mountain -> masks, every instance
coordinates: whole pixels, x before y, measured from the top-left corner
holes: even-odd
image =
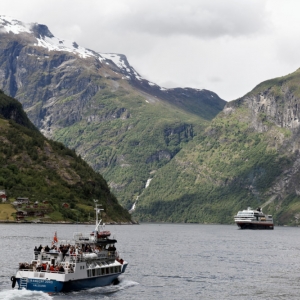
[[[131,217],[127,211],[119,205],[115,197],[110,191],[108,185],[101,175],[96,172],[72,150],[66,148],[63,144],[46,139],[28,119],[19,102],[0,91],[0,190],[5,190],[7,195],[11,199],[19,197],[29,197],[31,201],[48,202],[43,208],[47,215],[42,220],[47,221],[88,221],[89,216],[94,217],[94,204],[93,199],[97,199],[105,211],[104,219],[109,222],[122,222],[131,223]],[[68,203],[70,210],[62,207],[63,203]]]
[[[150,184],[151,188],[145,190],[136,209],[136,215],[142,220],[155,221],[217,223],[232,223],[234,215],[237,211],[249,207],[263,207],[264,211],[274,215],[275,224],[298,225],[300,213],[300,153],[300,68],[292,74],[266,81],[260,84],[242,98],[227,103],[222,113],[217,116],[205,130],[203,134],[199,135],[175,156],[173,160],[157,172]]]
[[[211,91],[187,88],[165,89],[141,77],[122,54],[102,53],[81,47],[75,42],[70,42],[55,37],[44,24],[27,24],[0,15],[0,88],[6,93],[21,102],[29,118],[46,137],[58,141],[75,150],[94,170],[98,171],[107,179],[112,190],[124,207],[129,209],[144,190],[158,170],[172,161],[177,153],[196,137],[201,134],[213,118],[222,110],[226,103]]]

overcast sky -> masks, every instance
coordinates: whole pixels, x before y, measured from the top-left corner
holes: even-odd
[[[7,15],[27,23],[35,22],[47,25],[51,32],[58,38],[75,41],[81,46],[100,52],[125,54],[130,64],[145,78],[163,87],[189,87],[211,90],[227,101],[233,100],[242,96],[251,90],[262,81],[272,78],[287,75],[300,67],[300,0],[294,0],[99,0],[1,0],[0,15]]]

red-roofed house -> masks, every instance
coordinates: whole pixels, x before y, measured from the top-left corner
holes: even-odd
[[[5,193],[5,191],[0,191],[0,200],[2,200],[2,202],[6,202],[7,201],[7,197]]]

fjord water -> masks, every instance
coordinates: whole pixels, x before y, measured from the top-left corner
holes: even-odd
[[[300,299],[300,228],[277,227],[273,230],[239,230],[236,226],[230,225],[167,224],[116,225],[106,226],[118,241],[117,247],[122,257],[129,262],[126,273],[121,276],[119,285],[91,289],[84,291],[50,295],[40,292],[11,289],[10,276],[14,275],[20,261],[31,261],[34,246],[50,244],[55,230],[59,239],[69,239],[73,232],[91,232],[95,226],[89,225],[74,225],[0,224],[0,299],[14,300],[61,299],[155,299]]]

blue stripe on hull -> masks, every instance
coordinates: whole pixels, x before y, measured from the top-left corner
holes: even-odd
[[[45,292],[50,293],[60,292],[62,289],[64,284],[61,282],[54,280],[46,280],[40,279],[28,278],[27,285],[26,289],[28,290],[41,291]],[[21,279],[17,278],[17,282],[19,286],[19,289],[21,289],[20,284],[20,280]]]
[[[117,279],[120,273],[115,274],[107,275],[99,277],[92,277],[84,279],[68,281],[66,282],[61,282],[54,280],[48,280],[40,279],[28,278],[27,286],[26,290],[42,291],[48,293],[64,292],[80,290],[97,287],[107,286],[113,283],[115,279]],[[17,278],[17,283],[20,290],[20,280],[21,279]]]
[[[97,287],[100,287],[109,285],[113,283],[115,279],[117,279],[120,274],[119,272],[118,274],[114,274],[98,277],[92,277],[85,279],[71,281],[65,282],[62,291],[64,292],[80,290]]]

